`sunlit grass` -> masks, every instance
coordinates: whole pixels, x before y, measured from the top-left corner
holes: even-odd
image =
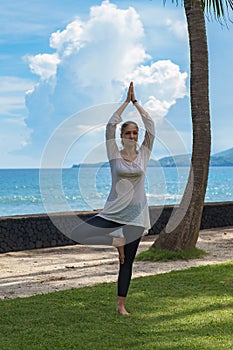
[[[115,313],[115,303],[116,283],[111,283],[35,296],[29,298],[0,301],[0,349],[7,350],[50,350],[54,349],[81,350],[101,350],[105,349],[116,350],[124,349],[143,350],[196,350],[233,350],[233,321],[233,262],[230,263],[192,268],[182,271],[174,271],[169,273],[134,279],[131,284],[127,305],[131,314],[128,318]]]

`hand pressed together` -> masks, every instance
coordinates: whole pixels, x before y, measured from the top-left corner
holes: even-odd
[[[127,94],[126,101],[127,103],[135,101],[136,98],[135,97],[134,87],[133,82],[130,82],[130,83]]]

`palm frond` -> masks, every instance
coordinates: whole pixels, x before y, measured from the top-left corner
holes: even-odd
[[[226,20],[227,16],[229,20],[230,18],[230,12],[233,11],[233,0],[201,0],[201,1],[203,8],[207,15],[208,15],[212,18],[214,17],[216,20],[221,21],[221,19]],[[171,2],[176,4],[178,7],[179,3],[184,4],[184,0],[170,0]],[[165,5],[167,1],[168,0],[163,0],[163,4]],[[195,5],[196,0],[192,0],[193,4]]]
[[[225,19],[227,15],[229,18],[230,13],[233,9],[233,0],[202,0],[203,5],[206,12],[208,14],[212,16],[212,15],[218,20]]]
[[[170,0],[173,2],[171,3],[176,3],[177,7],[180,1],[182,3],[185,1],[183,0],[178,1],[180,0]],[[165,5],[167,0],[163,0],[163,4]]]

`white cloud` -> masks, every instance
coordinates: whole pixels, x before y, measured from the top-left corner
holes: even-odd
[[[171,105],[175,103],[175,101],[170,102],[162,100],[160,100],[153,96],[149,96],[149,98],[146,104],[145,103],[145,107],[152,115],[153,111],[156,111],[158,115],[162,117],[166,115]]]
[[[1,94],[16,93],[22,93],[26,91],[28,89],[33,86],[33,82],[31,80],[27,79],[25,79],[13,76],[1,76],[0,92]]]
[[[121,9],[108,1],[103,1],[101,5],[91,7],[89,17],[86,21],[77,18],[67,25],[65,29],[54,32],[50,38],[50,46],[55,52],[51,54],[42,53],[28,58],[32,72],[40,76],[40,82],[26,95],[26,103],[29,111],[28,126],[33,129],[31,149],[42,149],[55,127],[71,115],[82,109],[98,104],[121,100],[131,79],[135,82],[137,97],[152,112],[159,113],[161,117],[166,115],[169,109],[178,99],[183,97],[187,94],[185,82],[188,74],[180,72],[179,66],[169,61],[147,62],[152,59],[146,48],[146,43],[143,25],[138,14],[134,8]],[[96,124],[98,124],[100,116],[96,115]]]
[[[12,166],[17,167],[21,166],[17,162],[17,157],[14,153],[22,149],[30,143],[30,136],[31,130],[27,126],[25,122],[27,111],[25,107],[25,93],[28,89],[32,88],[34,83],[30,80],[12,76],[1,76],[0,95],[0,125],[1,135],[0,142],[1,162],[1,166],[6,167]],[[28,162],[30,162],[30,158],[22,158]]]
[[[38,74],[42,79],[46,79],[54,74],[59,63],[63,66],[67,64],[72,64],[73,72],[77,77],[83,86],[87,86],[94,81],[99,80],[103,81],[105,76],[111,78],[118,80],[123,78],[128,71],[133,69],[142,62],[151,57],[146,53],[141,41],[143,37],[144,33],[142,24],[136,11],[132,8],[125,10],[118,9],[116,5],[112,4],[108,1],[104,1],[100,6],[93,6],[90,10],[90,17],[88,21],[83,22],[78,18],[74,21],[68,24],[64,30],[59,30],[52,34],[50,38],[50,47],[57,50],[55,54],[39,54],[35,56],[29,56],[30,67],[32,72]],[[76,60],[77,67],[73,67]],[[69,59],[65,56],[72,56]],[[78,64],[81,63],[81,70],[80,68]]]
[[[7,116],[15,116],[19,115],[20,117],[23,112],[26,113],[25,104],[25,92],[29,89],[33,87],[34,83],[28,79],[23,79],[18,77],[10,76],[1,76],[0,93],[0,114],[4,118]]]
[[[69,24],[67,26],[65,30],[59,30],[52,34],[50,38],[50,47],[55,49],[60,53],[66,55],[68,55],[72,53],[73,49],[79,50],[82,46],[84,42],[85,42],[83,37],[82,39],[82,35],[84,31],[83,29],[84,23],[77,18],[76,20]]]
[[[20,167],[19,160],[16,155],[18,151],[30,143],[30,130],[26,127],[25,122],[23,117],[18,116],[14,118],[7,118],[0,121],[1,136],[0,141],[1,163],[1,167]],[[26,165],[21,163],[21,167]],[[27,162],[30,160],[27,157]],[[33,161],[31,158],[31,164]],[[21,161],[23,159],[20,157]]]
[[[188,36],[187,25],[185,21],[183,20],[176,19],[176,20],[169,18],[167,18],[166,23],[166,25],[173,35],[182,40],[188,40]]]
[[[163,117],[167,114],[170,107],[175,104],[177,99],[185,97],[187,94],[187,89],[186,84],[187,74],[186,72],[182,73],[180,71],[179,66],[173,63],[169,60],[159,60],[161,61],[154,62],[147,66],[143,65],[140,66],[136,69],[128,76],[128,80],[132,80],[137,82],[137,90],[138,94],[144,103],[145,107],[152,113],[154,112]]]
[[[29,56],[25,56],[25,59],[28,60],[30,69],[31,69],[32,73],[34,73],[40,76],[42,78],[40,79],[45,79],[45,80],[56,75],[57,67],[60,62],[60,59],[59,59],[57,54],[55,53],[53,54],[40,54],[33,56],[27,55]]]

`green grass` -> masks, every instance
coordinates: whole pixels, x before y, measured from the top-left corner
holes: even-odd
[[[233,263],[205,266],[148,277],[133,279],[131,285],[127,305],[131,314],[128,318],[115,313],[115,300],[116,284],[112,283],[36,296],[28,298],[0,301],[0,350],[57,350],[61,349],[74,350],[101,350],[105,349],[114,350],[149,350],[153,349],[160,350],[233,350]]]
[[[198,248],[194,248],[186,250],[178,251],[161,250],[156,248],[150,247],[149,249],[142,252],[137,255],[136,258],[137,261],[161,261],[165,262],[169,261],[184,260],[195,259],[200,258],[208,254],[208,253]]]

